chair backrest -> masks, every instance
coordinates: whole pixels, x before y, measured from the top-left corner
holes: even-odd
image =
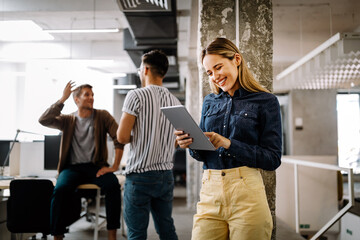
[[[54,187],[52,181],[45,179],[15,179],[10,182],[10,196],[7,205],[7,227],[10,232],[15,233],[37,233],[50,234],[50,207],[51,197]]]
[[[174,165],[173,170],[175,172],[186,172],[186,150],[179,147],[175,150],[173,157],[173,161]]]

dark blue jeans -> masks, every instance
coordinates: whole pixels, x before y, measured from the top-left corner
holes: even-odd
[[[74,193],[78,185],[86,183],[90,183],[98,185],[101,189],[101,193],[105,195],[105,201],[107,225],[107,229],[116,229],[120,228],[121,189],[117,177],[111,172],[97,178],[96,173],[100,168],[91,163],[83,164],[72,165],[63,170],[59,175],[54,190],[51,201],[51,209],[50,213],[51,221],[50,220],[52,235],[62,235],[65,231],[67,224],[66,216],[67,216],[69,200]]]
[[[133,173],[126,176],[124,196],[124,215],[128,231],[128,240],[147,240],[147,230],[149,222],[149,213],[151,212],[153,218],[156,231],[159,235],[161,240],[178,240],[176,233],[173,219],[172,218],[172,207],[173,197],[174,181],[172,171],[168,170],[169,171],[150,171],[143,173]]]

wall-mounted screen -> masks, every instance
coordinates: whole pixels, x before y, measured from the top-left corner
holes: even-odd
[[[0,166],[3,166],[5,161],[5,157],[6,158],[10,148],[10,142],[12,141],[0,140]],[[9,162],[8,160],[5,166],[9,166]]]
[[[61,135],[46,135],[44,139],[44,169],[47,170],[56,170],[57,168],[59,157]]]

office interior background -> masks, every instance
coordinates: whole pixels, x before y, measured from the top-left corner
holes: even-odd
[[[59,135],[58,131],[40,126],[38,118],[46,108],[60,98],[65,84],[72,79],[77,85],[88,83],[92,85],[95,95],[94,107],[108,110],[118,121],[121,116],[122,103],[128,91],[141,86],[135,70],[140,66],[142,53],[154,48],[163,49],[169,57],[170,67],[164,83],[186,106],[190,106],[194,98],[200,98],[191,111],[195,120],[199,120],[201,105],[202,89],[192,90],[193,82],[201,82],[203,69],[198,61],[201,39],[198,29],[202,23],[200,12],[207,12],[203,7],[209,4],[220,4],[221,0],[170,0],[166,1],[84,0],[71,1],[21,0],[0,0],[0,140],[3,145],[0,161],[2,165],[10,145],[19,130],[16,146],[9,159],[7,173],[22,176],[39,176],[54,177],[57,170],[45,168],[44,143],[47,136]],[[360,2],[356,0],[268,0],[272,6],[272,88],[281,103],[283,126],[283,152],[286,159],[323,163],[351,169],[354,174],[355,198],[360,198],[360,164]],[[296,208],[294,164],[284,162],[277,172],[276,203],[276,214],[289,224],[291,228],[304,234],[317,231],[339,211],[339,205],[347,201],[350,193],[347,173],[343,171],[340,183],[334,171],[298,166],[300,223],[296,222]],[[354,211],[348,213],[327,231],[327,239],[360,239],[359,215]],[[187,156],[185,169],[196,166],[186,173],[187,208],[194,208],[199,190],[198,180],[201,175],[201,166],[192,165],[194,160]],[[221,16],[222,25],[235,29],[235,24],[227,20],[234,10],[231,6],[220,8],[212,14]],[[70,99],[66,103],[63,112],[68,113],[76,111],[75,103]],[[244,41],[251,32],[248,28],[232,40]],[[233,5],[244,4],[248,1],[234,1]],[[226,37],[223,31],[218,31],[218,36]],[[338,196],[338,189],[343,189],[343,196]],[[260,9],[263,1],[256,1]]]

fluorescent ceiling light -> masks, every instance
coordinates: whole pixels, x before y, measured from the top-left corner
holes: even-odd
[[[115,85],[114,84],[113,89],[120,89],[118,90],[127,89],[135,89],[138,87],[135,85]]]
[[[172,66],[176,65],[176,57],[174,55],[170,55],[169,57],[168,55],[168,59],[169,65],[173,65]]]
[[[112,33],[119,32],[119,29],[117,28],[114,28],[110,29],[68,29],[50,30],[43,30],[43,32],[50,33]]]
[[[163,87],[170,88],[179,88],[179,83],[177,82],[163,82]]]
[[[30,20],[13,20],[9,21],[0,21],[0,41],[32,41],[49,40],[53,40],[54,38],[53,36],[48,33],[42,31],[42,28]]]
[[[108,74],[114,77],[126,77],[126,73],[110,73]]]

